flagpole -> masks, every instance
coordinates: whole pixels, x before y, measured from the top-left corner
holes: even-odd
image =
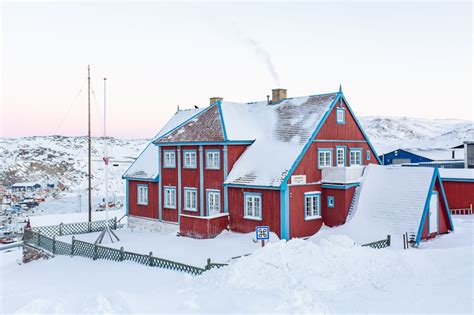
[[[108,210],[109,206],[108,199],[108,167],[109,161],[107,143],[106,121],[107,114],[106,109],[106,78],[104,78],[104,151],[105,173],[105,199],[106,221],[108,221]]]

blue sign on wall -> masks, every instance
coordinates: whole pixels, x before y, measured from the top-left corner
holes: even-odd
[[[256,239],[259,240],[268,240],[270,236],[270,231],[269,226],[257,226],[256,229]]]

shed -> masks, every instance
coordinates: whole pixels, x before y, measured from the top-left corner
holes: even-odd
[[[474,198],[474,169],[439,169],[440,174],[443,184],[450,209],[452,214],[460,215],[469,214],[473,214]]]
[[[36,182],[19,182],[21,183],[16,183],[11,186],[12,191],[16,192],[20,191],[24,191],[28,192],[35,191],[41,188],[41,184],[40,184]]]

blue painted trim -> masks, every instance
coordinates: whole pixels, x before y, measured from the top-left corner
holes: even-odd
[[[224,139],[226,142],[228,139],[225,124],[223,116],[222,105],[222,101],[218,101],[217,103],[219,115],[220,117]]]
[[[243,218],[245,219],[261,221],[263,216],[262,193],[250,192],[244,192],[244,213]],[[254,197],[258,197],[260,200],[260,204],[259,202],[260,208],[260,217],[250,217],[246,215],[247,213],[247,202],[246,198],[250,196]]]
[[[207,149],[206,148],[205,153],[206,167],[205,165],[206,170],[220,170],[221,168],[221,153],[219,149]],[[206,164],[208,164],[208,154],[211,153],[218,153],[219,163],[218,162],[218,167],[210,167]]]
[[[226,145],[224,144],[231,145],[249,145],[253,144],[256,140],[231,140],[227,141],[211,141],[205,142],[207,141],[186,142],[165,142],[157,144],[158,146],[162,147],[171,146],[175,146],[179,145],[184,146],[189,145],[187,146],[208,145]]]
[[[449,220],[451,228],[451,231],[454,231],[454,225],[452,221],[451,213],[447,199],[446,195],[444,190],[443,181],[440,176],[440,174],[438,168],[435,168],[435,172],[437,173],[437,177],[439,180],[441,191],[442,194],[445,207]]]
[[[375,149],[371,143],[369,138],[365,132],[362,126],[354,113],[351,108],[349,104],[345,98],[342,92],[341,91],[341,96],[347,108],[351,114],[366,140],[374,155],[379,163],[379,164],[383,164],[382,163]]]
[[[280,191],[280,238],[285,240],[289,240],[290,238],[290,231],[289,227],[290,221],[289,223],[290,218],[289,215],[289,189],[287,185],[285,185]]]
[[[182,179],[181,172],[181,147],[178,146],[177,149],[177,158],[178,178],[177,197],[178,221],[178,224],[180,221],[180,216],[182,208],[182,193],[181,184]]]
[[[430,201],[434,186],[436,179],[438,178],[436,172],[433,172],[432,180],[431,181],[427,195],[421,221],[419,226],[418,231],[416,238],[416,244],[418,245],[421,239],[422,234],[426,219],[427,216],[429,211]]]
[[[158,141],[169,134],[178,129],[193,119],[201,115],[209,110],[212,106],[207,107],[209,108],[204,109],[201,111],[192,116],[180,124],[173,128],[169,131],[165,133],[161,136],[157,138],[155,138],[152,142],[156,144],[157,144]]]
[[[203,153],[203,148],[201,144],[199,147],[199,164],[200,170],[199,174],[200,180],[200,191],[199,189],[200,197],[200,216],[204,216],[204,163],[203,158],[204,154]]]
[[[304,220],[306,221],[313,220],[322,219],[321,199],[321,192],[306,192],[308,193],[304,193]],[[308,198],[309,197],[317,197],[319,213],[319,215],[312,217],[308,217],[307,214],[307,205],[306,198]]]
[[[162,183],[161,176],[159,177],[158,186],[158,219],[161,223],[162,219],[162,213],[163,209],[162,204]],[[161,161],[161,149],[158,145],[158,162],[159,174],[163,173],[162,172]]]
[[[280,187],[276,186],[260,186],[254,185],[236,184],[223,184],[224,187],[237,188],[246,188],[263,189],[280,190]]]
[[[176,150],[163,150],[163,164],[162,168],[171,169],[176,168]],[[173,153],[174,157],[174,165],[172,166],[166,166],[165,163],[165,154],[171,154],[169,153]]]
[[[208,216],[210,215],[209,204],[209,193],[218,193],[219,195],[219,202],[221,199],[221,191],[217,189],[206,189],[206,216]],[[220,201],[219,204],[219,213],[221,213],[222,208],[221,210]]]
[[[129,181],[127,180],[125,180],[125,191],[126,197],[125,195],[126,201],[126,214],[128,217],[129,213]]]
[[[345,109],[341,107],[342,108],[337,108],[336,111],[336,124],[340,125],[344,125],[346,123],[346,119],[345,114],[346,116]],[[343,113],[343,121],[339,121],[338,118],[338,112],[339,112],[342,111]]]
[[[198,211],[198,205],[197,201],[198,195],[198,190],[197,188],[185,187],[184,188],[184,203],[183,210],[187,211],[196,212]],[[194,209],[190,209],[186,208],[186,192],[188,191],[195,191],[196,193],[196,208]]]
[[[347,147],[345,146],[336,146],[336,155],[335,153],[336,167],[345,167],[346,167],[347,163],[347,156],[346,158],[347,152]],[[338,149],[343,149],[344,153],[344,158],[343,165],[341,166],[338,163]]]
[[[321,188],[334,189],[347,190],[347,189],[359,186],[361,184],[359,183],[351,183],[349,184],[340,185],[328,184],[322,184]]]
[[[175,205],[174,207],[168,206],[168,207],[164,205],[163,207],[167,209],[173,210],[171,209],[176,209],[177,204],[176,197],[177,196],[176,193],[176,187],[174,186],[163,186],[164,191],[164,195],[166,195],[166,191],[169,190],[174,190],[175,192],[174,197],[175,195],[175,199],[174,201]],[[166,198],[165,199],[166,201]]]
[[[148,205],[149,193],[148,186],[147,184],[137,184],[137,205],[149,206]],[[139,203],[139,192],[138,192],[140,187],[145,187],[147,192],[147,202],[145,203]]]
[[[328,110],[326,112],[316,128],[308,141],[298,156],[296,160],[285,177],[282,181],[280,187],[288,185],[287,184],[288,180],[293,173],[295,169],[307,151],[314,139],[317,134],[322,127],[327,118],[332,110],[334,108],[337,101],[342,95],[342,93],[337,93],[339,94],[336,94],[334,99],[330,105]],[[319,156],[318,158],[318,165],[319,163]],[[332,94],[334,93],[329,93]]]
[[[327,199],[327,207],[330,208],[334,208],[335,204],[334,196],[328,196]]]
[[[366,160],[369,161],[370,161],[371,157],[371,151],[370,150],[366,150]]]
[[[196,150],[188,149],[182,150],[183,152],[183,168],[186,169],[197,169],[197,154]],[[195,165],[196,166],[187,166],[186,163],[186,159],[185,157],[186,153],[192,153],[194,155]]]
[[[364,165],[363,153],[363,149],[361,148],[349,148],[349,166],[356,165]],[[351,161],[351,152],[360,152],[360,156],[361,162],[360,164],[352,164]]]
[[[442,178],[442,181],[451,182],[474,182],[474,179],[470,179],[456,178]]]
[[[228,146],[226,145],[224,145],[223,150],[223,164],[224,178],[224,182],[227,178],[228,174]],[[227,186],[224,186],[224,212],[227,213],[228,213],[228,190]]]
[[[133,165],[140,157],[146,150],[150,145],[154,145],[151,141],[139,155],[136,160],[132,163],[131,164],[123,174],[122,177],[122,179],[142,180],[147,181],[157,181],[158,177],[160,173],[159,171],[158,174],[155,178],[151,179],[152,178],[144,179],[136,179],[132,177],[128,176],[125,175]]]
[[[319,148],[317,149],[318,153],[317,157],[318,163],[318,169],[321,169],[323,167],[332,167],[333,165],[333,148]],[[321,166],[320,163],[320,153],[323,152],[330,152],[330,165],[328,166]]]

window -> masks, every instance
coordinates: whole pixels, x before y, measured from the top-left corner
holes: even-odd
[[[165,187],[164,190],[164,207],[167,208],[175,209],[176,207],[176,188],[174,187]]]
[[[319,168],[326,167],[331,167],[332,165],[332,151],[329,149],[321,149],[318,151],[319,161]]]
[[[371,158],[371,154],[370,150],[367,150],[366,153],[366,159],[368,162]]]
[[[220,213],[220,191],[212,191],[208,190],[207,193],[207,199],[208,215],[212,215]]]
[[[184,188],[184,210],[191,211],[197,211],[197,189],[195,188]]]
[[[175,155],[175,151],[164,151],[164,160],[163,167],[166,168],[175,168],[176,160]]]
[[[345,122],[345,109],[343,108],[338,108],[336,111],[336,116],[337,124],[344,124]]]
[[[345,158],[346,160],[345,153],[345,147],[338,147],[336,150],[336,163],[338,167],[344,167],[345,165]]]
[[[197,167],[196,158],[196,151],[186,151],[188,150],[184,151],[184,168],[195,168]]]
[[[320,193],[318,192],[312,192],[308,193],[305,193],[305,220],[317,219],[321,218],[320,205]]]
[[[328,208],[334,208],[334,196],[328,196],[327,201]]]
[[[261,194],[253,193],[244,193],[245,207],[245,209],[244,218],[256,220],[261,220],[262,218],[262,211]]]
[[[217,150],[212,151],[208,150],[210,151],[206,151],[206,169],[219,169],[220,167],[220,152]]]
[[[350,152],[350,165],[362,165],[362,150],[360,149],[351,149]]]
[[[148,186],[146,185],[137,185],[137,204],[140,205],[148,205]]]

